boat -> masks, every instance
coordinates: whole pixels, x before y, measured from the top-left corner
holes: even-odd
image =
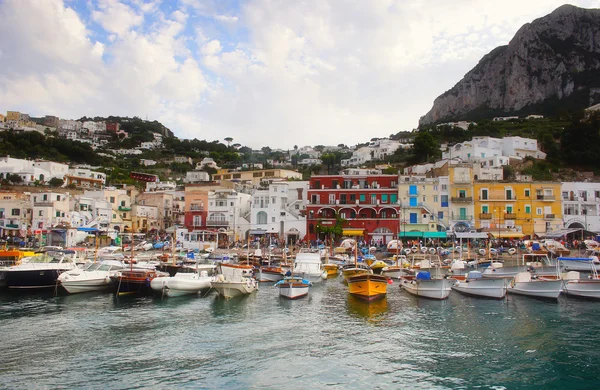
[[[221,263],[219,266],[220,272],[211,284],[212,288],[216,290],[219,295],[227,299],[240,296],[248,295],[258,290],[258,285],[255,279],[252,278],[253,266],[249,265]]]
[[[375,275],[376,274],[381,275],[383,270],[383,269],[388,267],[388,264],[386,263],[382,260],[374,260],[369,266]]]
[[[350,295],[362,300],[369,301],[377,300],[386,297],[387,291],[387,287],[391,280],[386,276],[368,273],[358,274],[346,278]]]
[[[347,264],[342,267],[342,274],[344,282],[347,284],[348,278],[358,275],[367,274],[373,274],[372,270],[366,264],[362,263],[355,262],[354,264]]]
[[[323,265],[324,270],[327,274],[327,278],[330,278],[337,277],[339,273],[340,267],[338,264],[331,263],[329,262],[330,256],[328,248],[326,248],[324,255],[325,262]]]
[[[502,278],[483,278],[481,271],[471,271],[466,274],[465,280],[458,280],[451,288],[454,290],[464,294],[479,297],[501,299],[506,296],[507,288],[507,280]]]
[[[488,278],[514,278],[518,273],[530,270],[539,276],[556,276],[556,264],[553,264],[545,253],[524,253],[522,256],[520,261],[518,260],[510,265],[507,265],[509,261],[501,262],[492,260],[487,268],[482,273],[483,277]]]
[[[216,278],[209,276],[206,270],[196,272],[179,272],[172,276],[162,276],[154,278],[150,282],[150,286],[152,290],[162,296],[171,297],[176,297],[185,295],[196,294],[205,295],[211,290],[212,286],[211,284]]]
[[[592,272],[586,277],[581,277],[581,273],[577,271],[568,271],[563,277],[565,284],[563,292],[568,296],[584,298],[600,299],[600,278],[598,275],[596,266],[593,260],[587,260],[591,263],[590,265]]]
[[[75,269],[77,268],[77,263],[76,252],[67,250],[49,250],[38,256],[23,258],[21,264],[6,268],[4,271],[6,284],[9,289],[48,289],[57,287],[57,278],[63,272]]]
[[[392,257],[392,261],[394,261],[396,265],[389,265],[381,270],[381,274],[388,277],[397,279],[408,274],[406,273],[408,272],[413,275],[415,275],[411,272],[409,272],[407,268],[408,264],[406,256],[398,254]]]
[[[308,295],[309,289],[312,285],[312,282],[306,279],[297,276],[289,275],[291,276],[286,276],[281,280],[276,283],[275,286],[278,287],[280,296],[288,299],[297,299]]]
[[[117,295],[135,294],[146,295],[152,294],[151,282],[154,278],[170,276],[168,273],[148,268],[131,268],[128,270],[123,270],[118,272],[116,278],[117,282]]]
[[[66,291],[71,294],[78,293],[107,290],[115,286],[117,272],[124,269],[124,265],[122,262],[115,260],[106,260],[98,262],[90,262],[86,264],[81,268],[66,271],[59,275],[57,280],[59,285]]]
[[[517,274],[507,287],[507,291],[510,293],[539,298],[553,299],[557,299],[564,287],[564,281],[559,278],[548,278],[535,276],[529,271],[525,271]]]
[[[6,281],[5,270],[11,267],[21,264],[21,260],[25,257],[35,255],[32,253],[28,254],[28,253],[21,250],[15,249],[9,249],[5,248],[0,251],[0,287],[6,287]]]
[[[296,255],[293,268],[293,274],[301,277],[315,283],[327,278],[327,273],[324,268],[321,259],[320,252],[299,251]]]
[[[431,274],[427,271],[419,271],[413,280],[405,277],[401,279],[400,287],[407,292],[415,296],[442,300],[448,297],[452,287],[456,281],[455,279],[447,277],[439,278],[431,278]]]
[[[575,271],[586,272],[591,273],[593,269],[600,264],[599,256],[600,254],[600,249],[593,248],[585,251],[583,255],[578,257],[573,257],[563,256],[556,258],[559,263],[563,272]]]

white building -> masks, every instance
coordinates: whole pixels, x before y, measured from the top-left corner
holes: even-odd
[[[186,177],[184,180],[185,183],[196,183],[210,181],[210,176],[207,172],[203,171],[199,171],[193,170],[195,171],[190,171],[186,172]]]
[[[563,182],[561,185],[561,197],[563,205],[563,220],[565,228],[581,228],[589,231],[600,232],[600,183],[582,182]]]
[[[89,178],[99,180],[101,180],[103,186],[106,182],[106,174],[101,172],[94,171],[90,169],[86,168],[70,168],[68,171],[68,175],[78,178]]]
[[[70,197],[68,193],[52,192],[43,192],[41,193],[35,193],[31,195],[33,205],[32,218],[32,228],[37,229],[47,229],[61,225],[70,225]]]
[[[205,157],[202,161],[197,163],[196,166],[196,170],[201,170],[205,168],[206,167],[214,169],[219,169],[218,165],[216,163],[213,159],[209,157]]]
[[[45,161],[32,161],[28,160],[11,158],[10,156],[0,158],[0,178],[5,178],[12,174],[15,174],[20,176],[24,185],[31,185],[37,182],[44,183],[53,178],[58,178],[63,180],[65,175],[68,173],[68,165]]]
[[[206,225],[207,229],[214,229],[223,232],[228,232],[230,241],[235,241],[243,237],[243,232],[240,225],[245,226],[242,222],[242,217],[250,212],[250,204],[251,196],[248,194],[240,193],[233,190],[216,190],[208,192],[208,203]]]
[[[517,157],[524,158],[529,156],[533,157],[537,159],[546,159],[546,154],[538,149],[537,140],[519,137],[503,137],[503,155],[509,157]]]
[[[2,193],[0,196],[0,235],[15,236],[25,237],[30,222],[32,210],[31,202],[28,195],[18,194],[20,193]]]
[[[144,166],[152,166],[157,164],[157,161],[148,159],[140,159],[140,164]]]
[[[309,183],[305,181],[298,181],[296,182],[276,182],[269,184],[268,189],[260,189],[253,192],[251,201],[252,205],[250,216],[250,224],[249,228],[251,232],[276,233],[280,239],[296,241],[303,238],[306,234],[306,219],[302,214],[306,207],[307,201],[306,196],[308,189]]]

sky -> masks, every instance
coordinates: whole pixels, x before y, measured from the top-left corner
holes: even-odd
[[[431,109],[434,99],[457,83],[490,49],[507,44],[521,26],[553,11],[564,2],[551,0],[247,0],[0,0],[0,112],[17,110],[34,116],[55,115],[66,119],[115,115],[157,120],[172,130],[178,138],[225,142],[225,137],[250,148],[292,149],[296,145],[354,145],[416,128],[420,117]],[[600,8],[600,0],[576,0],[569,3],[586,8]]]

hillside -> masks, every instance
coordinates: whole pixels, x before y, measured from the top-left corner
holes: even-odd
[[[420,125],[463,119],[477,120],[496,116],[534,114],[554,115],[558,109],[578,110],[600,102],[600,9],[584,9],[569,5],[563,5],[550,14],[525,25],[518,31],[508,45],[496,48],[488,54],[451,89],[435,99],[432,109],[420,119]]]

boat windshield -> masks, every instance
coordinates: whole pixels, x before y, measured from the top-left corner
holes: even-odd
[[[29,263],[57,263],[61,261],[62,256],[60,253],[54,252],[46,252],[38,256],[34,256],[29,258]]]

